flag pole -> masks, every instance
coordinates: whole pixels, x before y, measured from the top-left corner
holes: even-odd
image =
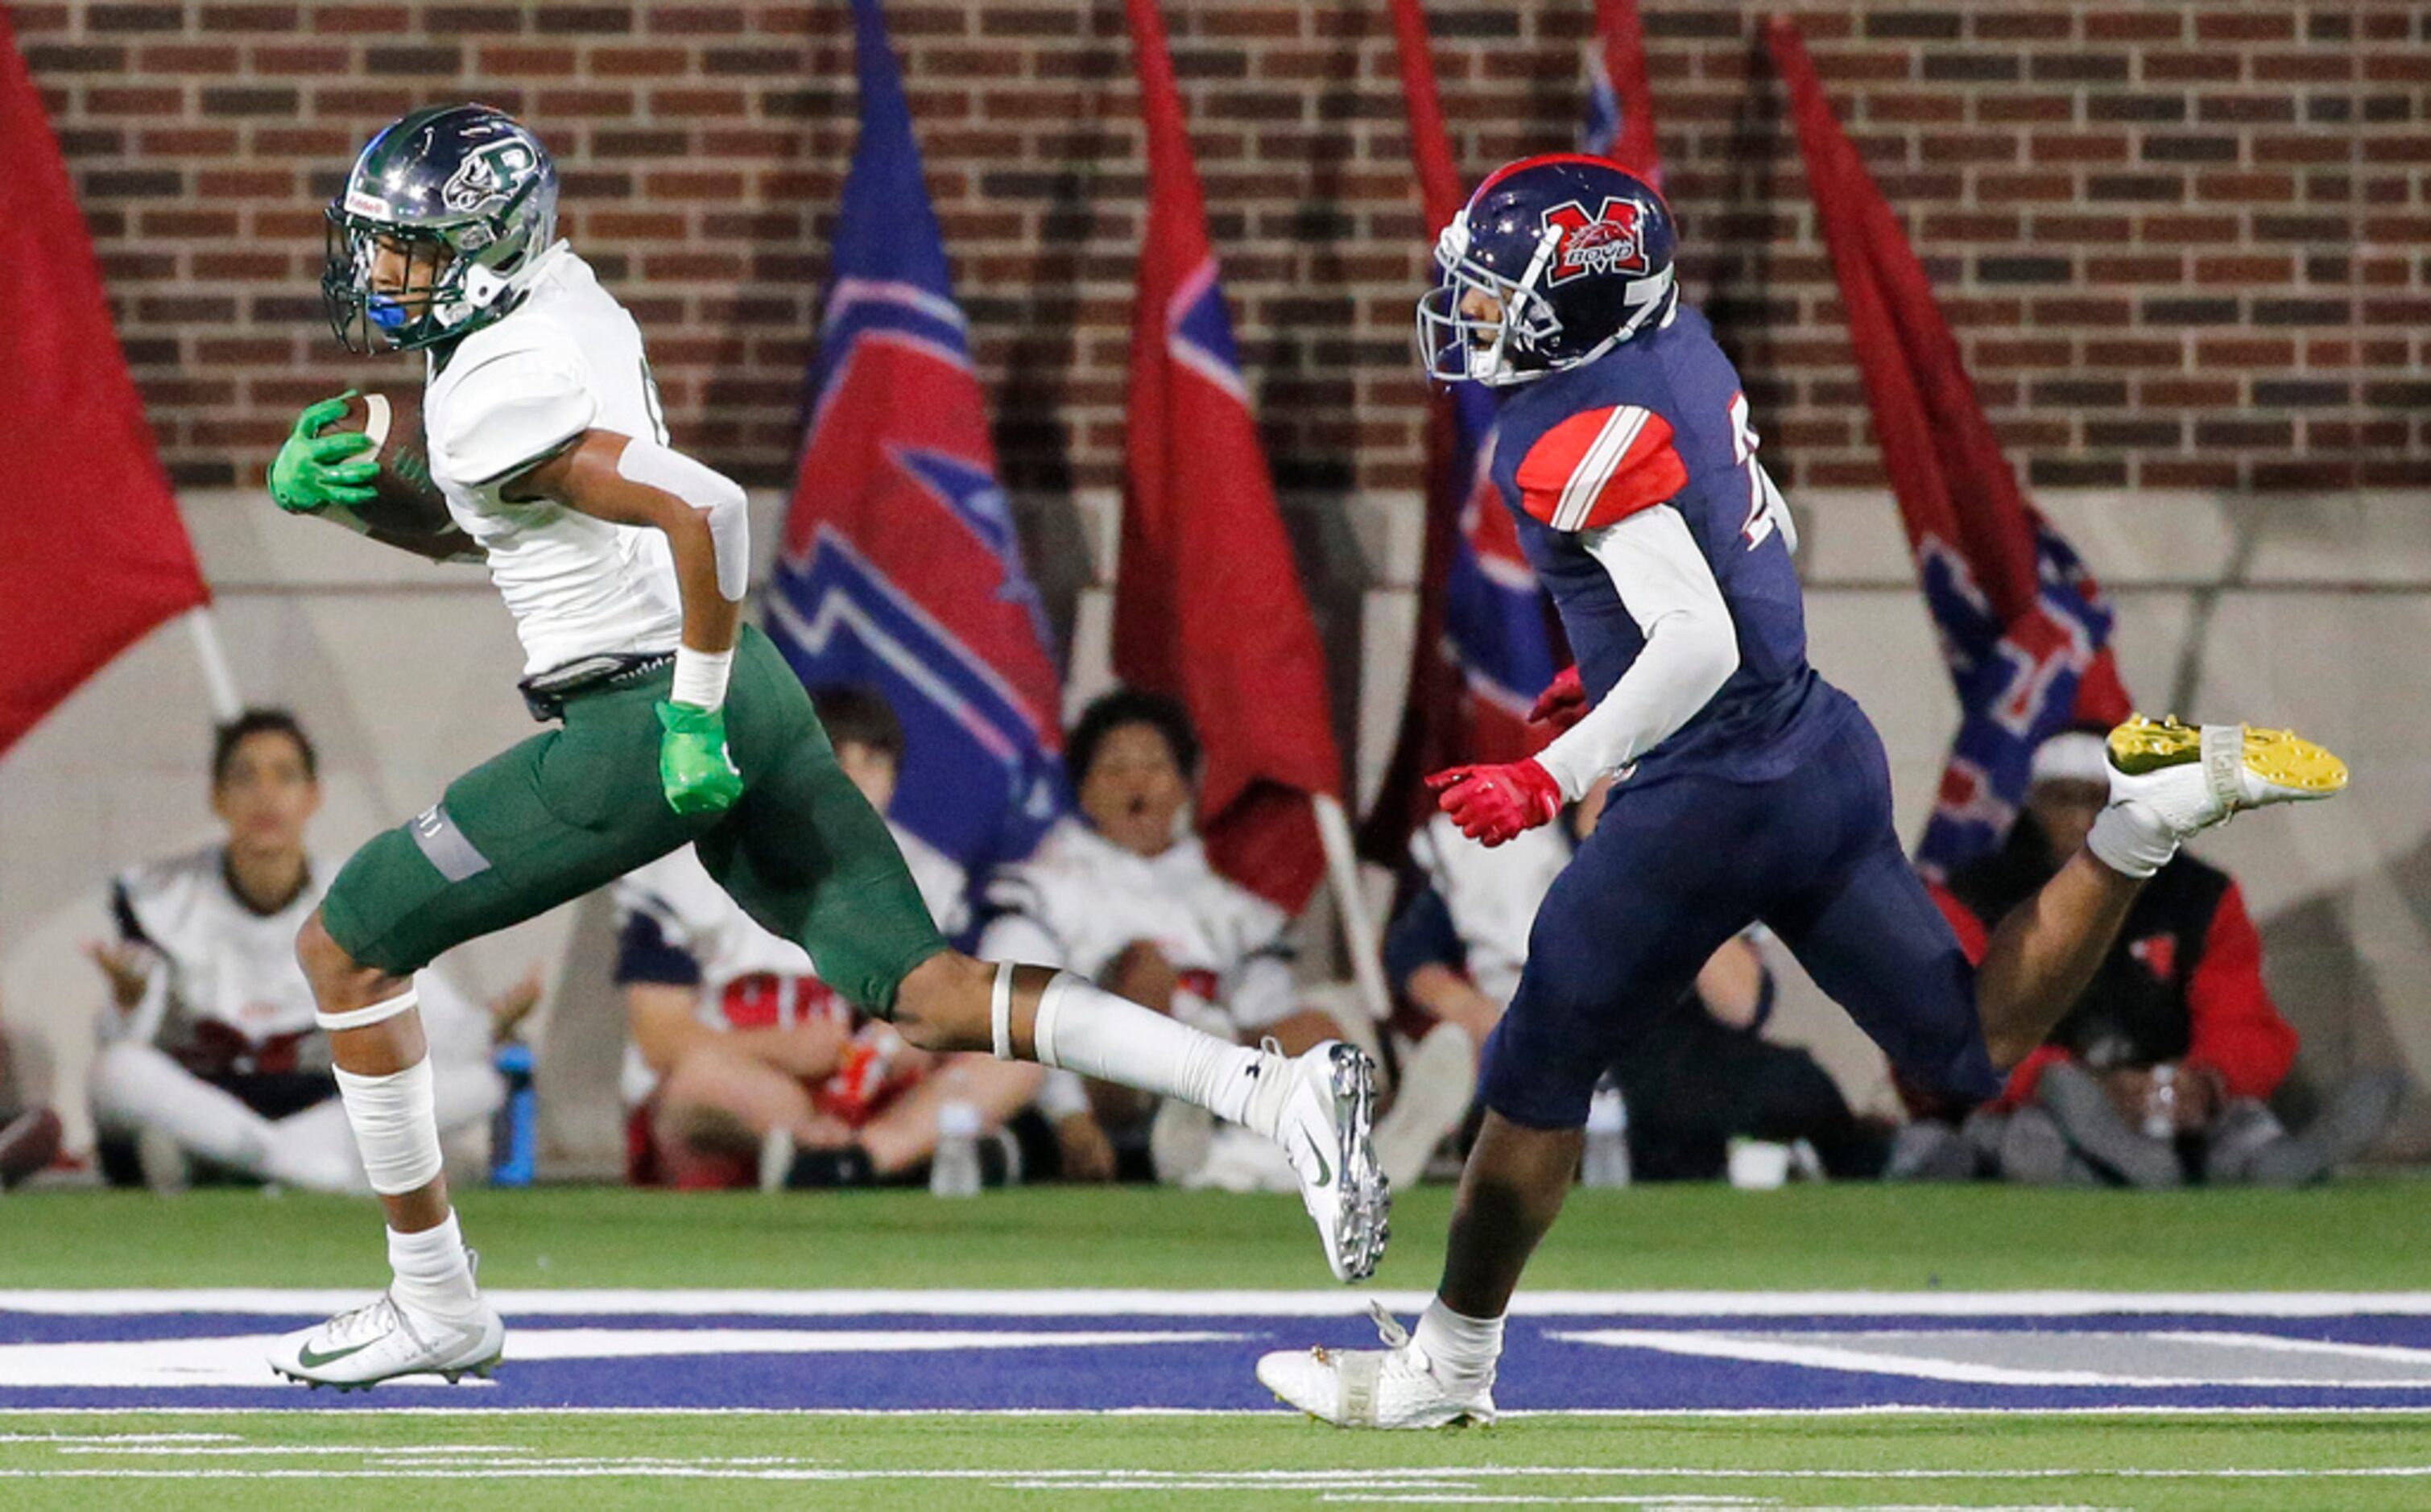
[[[1381,949],[1375,926],[1365,902],[1352,832],[1340,799],[1322,792],[1310,795],[1357,993],[1371,1017],[1381,1023],[1392,1016],[1391,995],[1381,965]]]
[[[211,606],[208,602],[188,612],[183,617],[196,653],[215,723],[225,724],[234,721],[242,713],[243,707]]]

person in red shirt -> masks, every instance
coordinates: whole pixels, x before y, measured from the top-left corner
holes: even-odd
[[[2275,1008],[2261,974],[2261,942],[2237,882],[2226,873],[2182,851],[2154,876],[2130,910],[2115,945],[2076,1003],[2037,1050],[2012,1070],[2002,1095],[1971,1120],[1960,1153],[1941,1144],[1939,1175],[1972,1174],[1981,1161],[2010,1179],[2035,1183],[2114,1181],[2139,1187],[2173,1187],[2188,1178],[2295,1185],[2318,1178],[2376,1138],[2390,1110],[2370,1084],[2342,1097],[2305,1137],[2291,1139],[2266,1105],[2288,1075],[2298,1049],[2298,1034]],[[1971,959],[1982,958],[1992,925],[2034,893],[2080,848],[2108,792],[2100,734],[2067,731],[2037,748],[2026,804],[2003,848],[1958,872],[1934,893]],[[1936,1140],[1906,1140],[1908,1173]]]

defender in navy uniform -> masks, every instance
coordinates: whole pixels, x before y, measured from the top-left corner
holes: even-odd
[[[2083,852],[2006,919],[1973,968],[1899,846],[1883,745],[1862,710],[1807,664],[1790,513],[1761,464],[1741,383],[1702,317],[1678,300],[1670,212],[1654,190],[1599,157],[1523,159],[1487,178],[1437,243],[1441,282],[1419,302],[1420,345],[1432,378],[1502,388],[1492,475],[1578,657],[1536,710],[1567,729],[1534,760],[1454,769],[1431,779],[1440,808],[1489,847],[1550,820],[1604,773],[1620,776],[1603,818],[1543,901],[1513,1004],[1486,1044],[1480,1087],[1488,1112],[1463,1177],[1442,1285],[1413,1336],[1384,1318],[1385,1351],[1270,1353],[1257,1373],[1284,1401],[1343,1426],[1418,1427],[1490,1419],[1502,1315],[1530,1252],[1556,1216],[1577,1165],[1592,1086],[1617,1050],[1685,990],[1713,950],[1751,923],[1765,922],[1916,1086],[1963,1099],[1987,1098],[2082,991],[2141,885],[2188,835],[2245,807],[2331,795],[2347,781],[2336,757],[2287,732],[2136,719],[2110,733],[2111,796]]]

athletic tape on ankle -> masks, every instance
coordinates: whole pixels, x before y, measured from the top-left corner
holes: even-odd
[[[324,1031],[331,1033],[366,1027],[385,1021],[418,1006],[418,992],[410,988],[396,996],[364,1007],[334,1013],[315,1010],[316,1024]]]
[[[1061,1068],[1062,1065],[1055,1052],[1055,1026],[1063,1005],[1066,990],[1074,979],[1068,973],[1058,970],[1041,991],[1033,1021],[1033,1056],[1039,1064],[1052,1069]]]
[[[1014,968],[1009,962],[998,965],[991,991],[991,1023],[993,1054],[998,1060],[1012,1060],[1014,1056],[1011,1024],[1013,977]]]
[[[431,1067],[427,1057],[399,1072],[369,1077],[336,1067],[335,1075],[371,1187],[381,1196],[400,1195],[425,1186],[440,1175],[442,1165],[435,1115]]]
[[[2177,842],[2155,818],[2136,810],[2130,802],[2112,802],[2098,813],[2085,842],[2087,851],[2112,870],[2134,880],[2149,879],[2176,855]]]

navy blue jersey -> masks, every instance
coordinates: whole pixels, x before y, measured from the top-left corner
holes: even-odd
[[[1757,441],[1737,376],[1702,316],[1684,304],[1672,320],[1589,362],[1511,391],[1501,406],[1492,478],[1516,520],[1523,549],[1555,601],[1589,697],[1600,701],[1644,649],[1644,634],[1579,536],[1656,505],[1669,504],[1685,518],[1735,623],[1740,665],[1705,707],[1639,762],[1636,782],[1688,769],[1741,781],[1765,781],[1786,772],[1838,724],[1849,700],[1817,678],[1807,663],[1801,593],[1792,563],[1786,507],[1755,457]]]

